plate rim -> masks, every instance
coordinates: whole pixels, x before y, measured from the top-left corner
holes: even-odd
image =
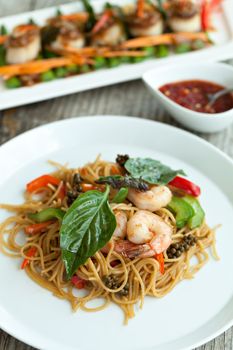
[[[118,119],[139,123],[151,125],[156,124],[165,129],[169,129],[174,131],[182,135],[182,134],[187,136],[198,142],[216,153],[221,156],[233,167],[233,159],[228,155],[224,152],[206,140],[186,130],[177,127],[172,125],[150,119],[145,119],[145,118],[126,115],[121,115],[101,114],[99,115],[89,115],[85,116],[68,118],[55,121],[35,127],[20,134],[7,141],[0,146],[0,157],[1,159],[2,153],[6,152],[8,147],[18,142],[26,136],[30,135],[47,128],[51,128],[52,124],[58,126],[64,124],[70,124],[77,123],[81,120],[87,120],[100,119],[106,122],[105,118],[116,120],[120,120]],[[31,341],[30,333],[27,333],[22,336],[18,334],[18,332],[7,328],[8,320],[6,323],[0,314],[0,328],[5,332],[11,336],[16,338],[20,341],[39,349],[50,350],[50,348],[46,346],[42,348],[38,346],[40,341],[35,335]],[[190,350],[202,345],[215,338],[233,326],[233,315],[231,320],[221,327],[216,331],[189,346],[184,346],[178,350]],[[51,343],[51,339],[47,340],[47,344]],[[55,345],[57,343],[52,343]],[[69,347],[67,350],[71,348]]]

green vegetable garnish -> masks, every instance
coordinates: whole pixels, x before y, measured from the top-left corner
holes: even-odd
[[[96,57],[94,61],[94,63],[93,67],[96,69],[100,69],[106,66],[107,64],[107,60],[103,57]]]
[[[124,176],[118,175],[111,175],[109,176],[103,176],[98,179],[99,180],[94,181],[99,184],[107,184],[111,186],[111,187],[115,189],[119,189],[123,187],[127,187],[136,189],[140,191],[145,191],[149,190],[149,188],[148,184],[143,181],[142,179],[138,179],[134,178],[133,177],[128,175]]]
[[[43,50],[42,54],[43,58],[52,58],[57,57],[57,54],[54,53],[50,51],[45,49],[46,50]]]
[[[80,67],[80,73],[87,73],[91,71],[91,69],[89,65],[85,64],[81,66]]]
[[[21,87],[22,84],[19,78],[17,77],[12,77],[8,79],[5,82],[6,87],[9,89],[11,89]]]
[[[79,73],[80,69],[78,65],[76,64],[71,64],[66,67],[66,68],[69,73]]]
[[[188,222],[188,226],[192,229],[196,228],[201,226],[203,222],[205,217],[205,213],[197,199],[191,196],[187,196],[183,197],[183,200],[189,204],[193,209],[194,211],[194,215],[190,218]]]
[[[131,60],[132,63],[139,63],[145,60],[146,57],[142,56],[138,56],[140,57],[132,57]]]
[[[95,190],[84,193],[77,198],[68,210],[63,219],[60,231],[60,244],[62,252],[62,257],[66,270],[68,279],[70,279],[80,265],[82,265],[86,262],[88,258],[92,256],[105,245],[111,238],[116,226],[116,219],[109,205],[108,199],[109,193],[109,186],[104,193]]]
[[[167,57],[169,54],[169,50],[168,46],[164,45],[158,45],[156,48],[155,55],[156,53],[156,57],[160,58]]]
[[[62,210],[58,208],[47,208],[49,209],[45,209],[37,213],[29,214],[28,215],[29,218],[39,223],[47,221],[55,218],[61,220],[62,220],[65,214],[66,213]]]
[[[0,30],[0,35],[7,35],[8,33],[7,29],[6,29],[5,25],[1,25]]]
[[[28,24],[35,25],[36,25],[36,23],[33,18],[30,18],[28,22]]]
[[[92,6],[91,6],[89,1],[87,0],[81,0],[85,9],[88,13],[89,15],[88,20],[86,24],[86,29],[87,31],[91,31],[91,30],[95,24],[96,22],[96,18],[95,13]]]
[[[0,66],[2,66],[6,65],[6,50],[4,46],[2,45],[0,45]]]
[[[56,16],[62,16],[63,15],[62,11],[58,8],[56,11]]]
[[[41,73],[40,77],[42,82],[47,82],[55,79],[56,78],[55,73],[51,70],[49,70],[46,72]]]
[[[168,208],[175,214],[176,218],[176,224],[177,228],[181,228],[185,226],[188,221],[195,213],[191,205],[190,205],[180,197],[173,196],[171,201],[168,205]]]
[[[68,72],[67,68],[63,67],[57,67],[59,68],[54,69],[55,74],[57,78],[62,78],[66,76]]]
[[[116,67],[120,65],[121,61],[119,58],[115,57],[111,58],[109,58],[108,61],[108,66],[111,68]]]
[[[145,51],[147,55],[146,57],[153,57],[155,54],[155,47],[151,46],[149,47],[147,47],[143,48],[143,51]]]
[[[175,48],[175,52],[178,54],[186,53],[187,52],[191,51],[191,45],[188,43],[182,43],[178,44]]]
[[[124,166],[126,170],[130,173],[130,175],[137,179],[140,179],[151,184],[165,185],[169,183],[176,175],[180,174],[185,175],[184,170],[173,170],[169,167],[161,163],[160,161],[149,158],[131,158],[126,161]]]
[[[126,188],[122,187],[114,197],[112,200],[113,203],[120,203],[124,202],[124,201],[126,198],[128,194],[128,188]]]
[[[131,61],[131,57],[127,56],[122,56],[120,59],[121,63],[130,63]]]
[[[195,40],[192,42],[192,49],[195,50],[199,50],[205,47],[206,46],[205,42],[199,39]]]

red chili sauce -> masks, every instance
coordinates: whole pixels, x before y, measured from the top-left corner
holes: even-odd
[[[211,93],[215,93],[224,89],[224,87],[220,85],[208,81],[196,80],[191,80],[189,81],[181,81],[179,82],[166,84],[159,88],[160,91],[169,98],[178,104],[182,106],[197,112],[210,113],[219,113],[227,111],[233,108],[233,95],[230,93],[219,98],[214,104],[210,106],[208,105],[209,101],[207,94]]]

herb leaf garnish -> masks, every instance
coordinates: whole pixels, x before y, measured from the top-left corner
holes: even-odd
[[[136,189],[140,191],[146,191],[149,189],[149,185],[139,178],[132,178],[134,177],[128,175],[124,176],[118,175],[113,175],[109,176],[101,177],[99,179],[95,181],[96,183],[101,184],[107,184],[111,186],[111,187],[115,189],[119,189],[123,187],[133,188]]]
[[[151,184],[164,185],[168,184],[171,180],[175,178],[178,174],[185,175],[184,170],[174,170],[167,166],[161,163],[160,161],[149,158],[131,158],[127,160],[124,166],[131,176],[135,178],[135,179],[139,179]]]
[[[70,279],[80,265],[84,264],[88,258],[92,256],[106,244],[111,238],[116,226],[116,219],[109,205],[108,199],[109,191],[109,186],[104,193],[94,190],[80,195],[74,202],[68,210],[63,219],[60,234],[60,244],[62,251],[62,258],[64,262],[68,279]]]

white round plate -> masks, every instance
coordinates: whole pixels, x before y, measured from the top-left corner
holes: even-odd
[[[221,259],[218,263],[211,258],[208,264],[191,280],[182,281],[171,293],[162,299],[146,298],[143,310],[136,308],[136,317],[129,321],[128,326],[123,326],[123,312],[114,305],[98,313],[72,312],[68,303],[55,297],[48,291],[43,289],[30,280],[23,271],[19,270],[20,261],[0,255],[0,327],[19,339],[40,349],[53,350],[149,350],[174,350],[191,349],[213,338],[233,324],[233,280],[232,276],[233,264],[232,252],[233,240],[232,226],[233,208],[233,162],[224,154],[203,140],[179,129],[155,122],[128,117],[99,116],[66,120],[42,126],[17,137],[0,148],[1,175],[0,180],[0,202],[19,203],[23,201],[22,195],[26,183],[32,179],[53,169],[46,162],[50,159],[76,167],[93,160],[99,152],[104,159],[113,161],[118,153],[158,159],[174,168],[183,168],[190,178],[202,188],[201,202],[206,212],[207,221],[211,226],[223,224],[217,232],[217,248]],[[1,220],[9,214],[1,211]]]

